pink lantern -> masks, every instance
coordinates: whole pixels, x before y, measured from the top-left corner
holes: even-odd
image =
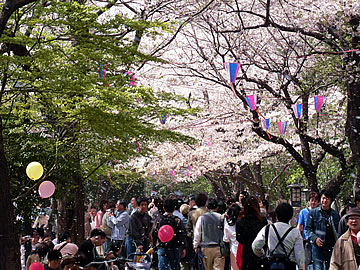
[[[41,198],[48,198],[52,196],[55,191],[55,185],[50,181],[43,181],[39,186],[39,191],[38,189]]]
[[[44,266],[39,262],[34,262],[30,265],[29,270],[44,270]]]
[[[158,232],[158,236],[161,241],[163,242],[167,242],[171,241],[174,235],[174,231],[172,227],[169,225],[165,225],[161,226]]]

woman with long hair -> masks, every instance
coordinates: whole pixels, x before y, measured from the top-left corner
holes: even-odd
[[[255,197],[251,196],[246,199],[243,206],[244,207],[241,213],[241,219],[237,221],[236,226],[236,238],[239,243],[243,245],[243,252],[246,256],[242,256],[242,269],[257,269],[258,263],[257,256],[253,253],[251,245],[258,233],[267,223],[266,218],[261,214],[258,200]]]
[[[241,207],[237,204],[233,204],[229,209],[227,212],[226,217],[224,223],[224,232],[223,241],[229,243],[230,245],[230,253],[231,269],[234,270],[239,270],[239,268],[237,264],[236,258],[238,247],[238,242],[236,239],[236,223],[240,216]]]

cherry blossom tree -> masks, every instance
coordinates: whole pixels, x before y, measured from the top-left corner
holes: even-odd
[[[326,156],[334,156],[339,162],[339,173],[326,185],[337,191],[347,179],[353,165],[357,163],[357,117],[356,105],[358,59],[357,40],[359,4],[354,1],[343,3],[326,2],[316,3],[309,2],[296,4],[283,1],[222,1],[214,4],[196,20],[191,21],[167,55],[169,65],[161,71],[157,70],[161,79],[166,75],[174,75],[165,83],[153,79],[153,83],[163,89],[167,87],[171,90],[185,93],[191,106],[203,101],[204,109],[202,120],[195,120],[187,125],[183,125],[185,132],[193,132],[202,143],[195,150],[188,152],[182,148],[163,147],[162,160],[149,166],[150,171],[156,171],[156,166],[163,166],[166,171],[189,164],[193,160],[204,160],[197,157],[206,156],[208,162],[199,164],[199,174],[219,168],[223,168],[227,161],[217,156],[223,151],[230,154],[228,158],[229,164],[240,165],[257,156],[250,153],[260,145],[274,152],[279,149],[284,149],[302,167],[310,188],[314,190],[318,190],[317,169]],[[229,132],[233,137],[230,144],[222,145],[212,151],[206,148],[206,139],[218,134],[223,136],[222,131],[227,129],[226,120],[241,122],[236,124],[235,132]],[[285,136],[279,136],[273,126],[268,135],[260,123],[263,116],[280,121],[289,121],[289,128]],[[229,85],[223,66],[224,62],[232,62],[241,63],[241,71],[233,88]],[[239,142],[247,125],[247,133],[254,132],[259,138],[244,136],[252,143],[246,146],[248,153],[241,156],[240,151],[229,152],[227,148]],[[326,107],[318,114],[314,109],[314,95],[327,96]],[[256,111],[250,111],[245,97],[255,93],[261,100]],[[303,116],[298,120],[292,112],[292,104],[303,103]],[[352,155],[348,158],[346,150],[347,141],[351,147]],[[196,126],[203,122],[209,125],[197,131]],[[208,154],[203,154],[199,149],[207,149]],[[219,102],[212,104],[211,96]],[[346,129],[346,140],[343,135]],[[213,112],[219,108],[218,114]]]

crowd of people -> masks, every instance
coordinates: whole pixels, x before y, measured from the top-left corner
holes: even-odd
[[[360,268],[360,245],[360,194],[356,194],[354,204],[349,206],[340,214],[331,207],[335,197],[330,190],[324,190],[320,193],[310,192],[307,207],[301,210],[296,220],[296,227],[289,224],[294,214],[293,208],[288,202],[278,202],[274,211],[270,210],[267,200],[260,200],[244,191],[237,195],[235,199],[230,199],[226,201],[208,197],[206,193],[200,193],[195,197],[185,200],[172,196],[163,199],[157,198],[132,198],[129,204],[120,200],[115,203],[103,201],[99,204],[99,208],[90,207],[85,216],[85,226],[86,239],[78,246],[72,242],[69,232],[59,232],[54,240],[40,228],[36,228],[31,239],[23,239],[23,243],[31,241],[32,253],[27,255],[22,244],[23,269],[29,269],[32,263],[43,263],[44,269],[55,270],[69,270],[74,264],[84,267],[95,261],[117,258],[126,258],[139,251],[152,251],[152,269],[166,270],[195,269],[213,270],[270,269],[304,270],[309,269],[317,270],[332,269],[355,270]],[[116,262],[111,264],[112,269],[122,269]],[[169,230],[164,234],[165,228]]]

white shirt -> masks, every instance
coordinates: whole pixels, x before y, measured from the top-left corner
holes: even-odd
[[[300,232],[297,228],[294,228],[286,237],[283,242],[287,255],[294,247],[294,249],[290,256],[290,260],[296,262],[300,269],[305,269],[305,257],[303,245],[303,239]],[[265,231],[267,226],[264,226],[260,231],[255,239],[252,244],[252,248],[255,254],[259,257],[266,256],[263,248],[265,244]],[[278,239],[276,233],[270,225],[268,240],[268,244],[269,252],[272,252],[278,243]],[[277,230],[281,238],[290,227],[290,225],[282,222],[277,222],[273,224]],[[284,254],[282,247],[279,245],[274,254]]]
[[[200,216],[197,220],[195,227],[194,234],[193,245],[195,250],[200,245],[202,228],[201,221],[202,216]]]
[[[238,246],[238,242],[236,239],[236,225],[232,226],[230,226],[225,217],[224,222],[224,232],[223,241],[225,242],[229,242],[230,244],[230,250],[235,256],[236,258]]]

